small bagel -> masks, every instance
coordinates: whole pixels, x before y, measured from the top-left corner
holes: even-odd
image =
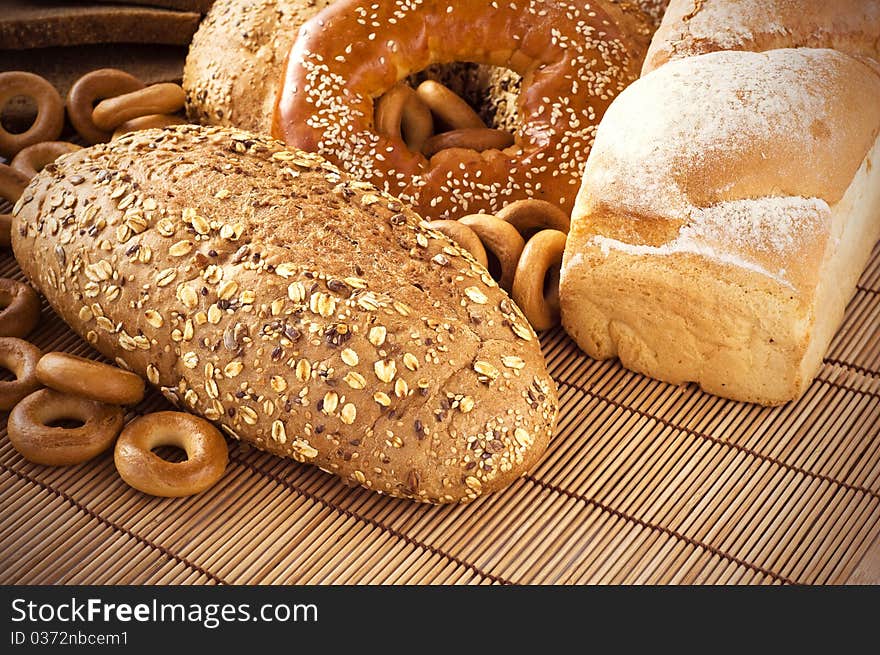
[[[420,84],[416,92],[418,96],[438,119],[448,126],[452,130],[457,130],[471,128],[486,128],[485,124],[478,114],[470,106],[467,102],[443,84],[433,80],[426,80]]]
[[[4,213],[0,215],[0,247],[11,247],[11,234],[13,218],[12,214]]]
[[[32,98],[37,106],[37,114],[33,123],[26,131],[16,134],[9,132],[0,124],[0,155],[10,159],[27,146],[44,141],[56,140],[62,132],[64,121],[64,106],[61,98],[54,86],[43,78],[32,73],[17,71],[0,73],[0,115],[8,102],[14,97],[21,96]]]
[[[0,381],[0,410],[8,411],[26,396],[39,388],[40,384],[36,377],[36,367],[42,353],[40,349],[26,341],[12,337],[0,337],[0,365],[15,375],[16,379],[11,381]]]
[[[510,203],[496,213],[497,217],[511,224],[523,235],[531,231],[546,229],[557,230],[567,234],[570,228],[570,217],[556,205],[546,201],[537,199],[525,199]]]
[[[501,269],[499,285],[507,291],[511,289],[519,259],[525,245],[524,239],[514,227],[494,216],[483,214],[473,214],[460,218],[459,222],[472,229],[477,235],[485,247],[495,255],[499,262]]]
[[[15,204],[28,184],[29,178],[20,171],[5,164],[0,164],[0,198],[4,199]],[[11,229],[13,218],[12,214],[4,213],[0,215],[0,246],[9,247],[11,243]]]
[[[112,139],[116,139],[125,134],[136,131],[157,128],[161,128],[173,125],[186,124],[186,120],[178,116],[163,114],[152,114],[129,120],[117,127],[113,132]]]
[[[28,460],[34,463],[53,466],[61,466],[77,464],[88,460],[107,450],[118,436],[123,424],[124,414],[122,408],[64,394],[48,389],[41,389],[29,395],[16,405],[9,416],[8,425],[9,440],[18,452]],[[55,427],[50,425],[63,420],[73,420],[81,422],[81,426],[73,428]]]
[[[466,148],[480,152],[492,149],[500,150],[513,145],[514,141],[513,135],[502,130],[486,128],[465,128],[446,132],[433,136],[424,143],[422,150],[425,156],[429,158],[442,150],[453,148]]]
[[[0,332],[0,337],[26,337],[39,323],[41,307],[39,298],[36,292],[27,284],[6,278],[0,278]]]
[[[404,106],[414,92],[407,84],[401,82],[393,87],[379,98],[375,107],[375,126],[378,133],[390,138],[402,139],[401,126]]]
[[[144,395],[144,380],[135,374],[110,365],[61,352],[51,352],[43,356],[38,363],[36,370],[37,379],[44,385],[53,389],[99,402],[120,405],[131,405],[140,402]]]
[[[92,119],[95,125],[101,130],[113,130],[129,120],[140,117],[157,114],[172,114],[184,108],[185,100],[185,93],[180,85],[172,83],[161,83],[101,101],[93,110]]]
[[[21,150],[11,162],[10,166],[29,178],[33,177],[48,164],[54,161],[62,155],[81,149],[79,145],[63,141],[46,141],[29,146]]]
[[[399,83],[383,95],[376,103],[375,120],[377,132],[389,138],[403,139],[409,149],[415,151],[420,151],[433,132],[433,121],[430,110],[421,100],[413,89],[404,83]]]
[[[166,497],[179,497],[197,494],[209,488],[221,478],[228,462],[228,450],[225,440],[218,430],[206,420],[183,412],[163,411],[145,415],[134,420],[125,427],[116,444],[114,458],[118,472],[127,484],[147,494]],[[151,451],[158,446],[175,446],[187,452],[187,461],[175,463],[164,460]]]
[[[562,231],[548,229],[536,233],[526,244],[518,263],[512,289],[512,297],[536,331],[547,330],[559,322],[558,277],[550,284],[555,288],[545,295],[545,282],[547,274],[557,270],[561,264],[567,236]]]
[[[425,142],[434,134],[434,126],[433,117],[430,110],[424,102],[413,92],[403,107],[402,128],[404,140],[411,151],[416,152],[421,151]]]
[[[442,233],[454,241],[462,248],[466,250],[484,267],[488,267],[488,258],[484,247],[479,237],[474,230],[459,221],[451,220],[437,220],[426,223],[427,227]]]
[[[19,170],[5,164],[0,164],[0,197],[15,204],[28,184],[30,178]]]
[[[78,79],[69,90],[66,103],[69,119],[75,130],[87,141],[92,144],[109,141],[113,132],[97,127],[92,118],[95,102],[143,89],[145,85],[141,80],[121,70],[109,68],[94,70]]]

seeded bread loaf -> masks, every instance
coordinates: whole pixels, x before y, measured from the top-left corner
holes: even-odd
[[[228,128],[180,127],[136,133],[62,157],[33,180],[14,209],[13,248],[22,269],[62,318],[98,350],[149,379],[173,402],[220,424],[227,434],[275,454],[310,463],[376,491],[431,502],[463,502],[505,486],[535,463],[549,442],[557,411],[556,389],[546,371],[537,338],[520,311],[479,264],[447,238],[422,226],[419,217],[393,198],[349,178],[317,156],[284,149],[280,143]]]

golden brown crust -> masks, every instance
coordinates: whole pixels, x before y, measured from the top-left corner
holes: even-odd
[[[410,202],[429,218],[457,218],[469,213],[493,213],[510,201],[533,197],[550,201],[570,212],[597,124],[613,98],[638,76],[650,30],[641,12],[626,12],[612,2],[591,2],[588,9],[576,2],[534,0],[528,3],[475,3],[462,0],[424,0],[416,5],[403,0],[378,4],[367,0],[339,0],[303,25],[289,55],[273,123],[273,134],[294,146],[320,153],[356,176],[370,181]],[[374,100],[402,79],[433,64],[468,61],[508,68],[523,76],[515,144],[503,150],[448,149],[429,159],[409,150],[401,140],[380,136],[373,127]]]
[[[672,0],[654,37],[643,68],[643,74],[652,71],[668,61],[721,50],[738,50],[758,52],[781,48],[807,47],[833,49],[853,55],[865,56],[880,60],[880,0],[701,0]]]
[[[503,487],[534,464],[549,440],[557,409],[556,388],[547,374],[536,337],[520,311],[473,258],[442,235],[420,226],[418,217],[398,201],[364,183],[355,182],[318,157],[284,149],[283,144],[234,130],[182,126],[130,134],[113,142],[70,154],[38,175],[17,204],[14,249],[23,269],[64,319],[98,349],[144,375],[175,402],[218,423],[230,434],[271,452],[307,462],[380,492],[432,502],[462,502]]]
[[[270,132],[274,101],[285,58],[300,26],[308,19],[329,4],[333,0],[255,0],[249,3],[238,0],[216,0],[192,40],[184,71],[184,88],[187,94],[187,111],[190,119],[203,124],[231,126],[266,134]]]

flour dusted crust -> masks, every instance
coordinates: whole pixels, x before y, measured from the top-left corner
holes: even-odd
[[[640,79],[617,99],[601,124],[575,208],[563,266],[561,292],[563,325],[586,352],[597,358],[618,357],[629,368],[675,383],[698,381],[707,391],[741,400],[777,404],[799,396],[815,374],[874,243],[880,238],[880,148],[880,76],[874,66],[829,49],[778,49],[765,52],[716,52],[672,61]]]
[[[206,125],[232,126],[265,134],[269,134],[277,89],[283,72],[284,61],[301,25],[333,0],[216,0],[193,38],[184,71],[183,85],[187,95],[187,111],[190,119]]]
[[[441,234],[425,228],[412,210],[370,185],[353,180],[316,155],[285,149],[283,144],[237,130],[180,126],[134,133],[63,157],[34,178],[14,209],[13,248],[23,270],[67,323],[100,351],[147,378],[178,405],[218,423],[227,433],[275,454],[310,463],[375,491],[431,502],[462,502],[504,487],[532,466],[548,444],[557,412],[556,387],[546,371],[538,340],[520,311],[473,258]]]
[[[645,74],[671,60],[722,50],[760,51],[796,47],[829,48],[850,54],[880,59],[880,0],[676,0],[671,3],[651,46],[643,68]]]

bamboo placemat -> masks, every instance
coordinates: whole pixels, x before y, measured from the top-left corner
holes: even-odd
[[[236,443],[230,444],[230,466],[221,482],[201,496],[185,499],[156,499],[134,491],[118,479],[110,453],[77,467],[49,468],[27,463],[10,445],[0,417],[0,584],[220,584],[356,584],[809,583],[880,582],[880,258],[877,248],[815,382],[800,401],[774,410],[726,401],[687,387],[670,386],[627,371],[614,362],[595,362],[582,354],[560,328],[541,338],[550,369],[559,386],[562,407],[558,431],[540,465],[505,491],[465,506],[427,507],[349,487],[315,468],[276,458]],[[99,357],[46,308],[43,323],[31,340],[42,348]],[[10,254],[0,255],[0,276],[22,278]],[[138,413],[168,406],[155,392],[137,408]]]

